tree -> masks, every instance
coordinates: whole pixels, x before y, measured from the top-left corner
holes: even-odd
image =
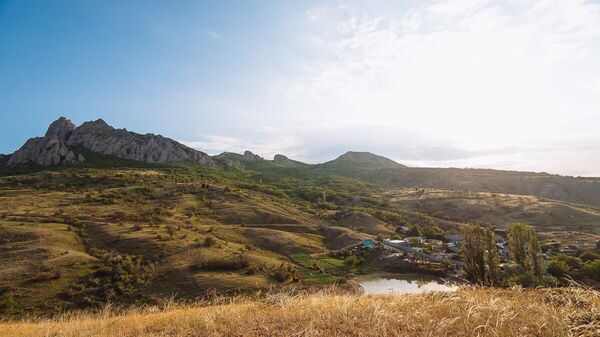
[[[529,264],[531,267],[531,272],[538,280],[542,279],[545,271],[543,258],[537,235],[534,229],[530,227],[529,230],[529,244],[528,248],[529,254]]]
[[[484,251],[485,247],[481,227],[478,225],[467,225],[462,228],[463,240],[462,250],[465,264],[464,269],[468,280],[475,283],[483,284],[486,280],[486,273],[485,256]]]
[[[518,224],[512,224],[508,227],[509,247],[509,252],[512,260],[517,264],[525,271],[529,270],[527,249],[529,244],[530,231],[527,225],[516,223]]]
[[[407,227],[409,227],[409,231],[408,231],[407,235],[412,236],[421,236],[423,232],[423,231],[420,225],[416,224],[411,224]]]
[[[485,240],[486,262],[486,276],[487,282],[491,285],[495,285],[497,282],[499,267],[499,263],[500,259],[496,245],[496,240],[493,231],[489,227],[485,229]]]
[[[424,236],[428,238],[437,239],[443,239],[444,235],[444,231],[440,228],[438,226],[432,225],[424,228],[423,233]]]

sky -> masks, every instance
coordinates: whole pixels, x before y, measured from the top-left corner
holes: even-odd
[[[505,1],[408,1],[66,1],[0,0],[0,154],[16,151],[28,138],[43,135],[48,124],[62,115],[77,123],[102,118],[113,126],[138,132],[162,134],[210,154],[249,150],[267,158],[281,152],[291,158],[311,163],[328,161],[349,150],[374,152],[410,166],[445,167],[474,167],[545,172],[567,175],[600,176],[600,1],[523,0]]]

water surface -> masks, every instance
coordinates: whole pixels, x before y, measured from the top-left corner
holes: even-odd
[[[363,287],[365,295],[376,294],[413,294],[437,291],[448,292],[458,290],[457,286],[445,283],[441,280],[423,278],[407,275],[381,275],[377,276],[370,276],[360,277],[355,280]]]

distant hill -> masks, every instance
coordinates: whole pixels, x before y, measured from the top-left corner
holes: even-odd
[[[438,188],[529,195],[570,202],[600,206],[600,178],[584,178],[554,175],[543,173],[508,171],[484,169],[434,168],[405,168],[401,169],[391,169],[369,170],[354,173],[348,176],[389,187]]]
[[[403,168],[407,166],[405,166],[385,157],[381,156],[368,152],[357,152],[349,151],[334,160],[325,163],[320,166],[325,167],[335,167],[352,165],[353,166],[359,166],[362,168]]]

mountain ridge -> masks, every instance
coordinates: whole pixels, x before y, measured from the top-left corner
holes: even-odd
[[[149,134],[144,135],[122,129],[117,129],[109,125],[104,120],[86,121],[78,127],[65,117],[60,117],[49,126],[45,136],[31,138],[18,150],[11,155],[7,162],[7,166],[26,166],[30,165],[53,166],[64,164],[75,164],[85,161],[85,157],[72,150],[79,145],[99,154],[114,156],[119,158],[149,163],[195,162],[202,165],[217,166],[212,158],[205,153],[188,147],[174,140],[159,135]]]

